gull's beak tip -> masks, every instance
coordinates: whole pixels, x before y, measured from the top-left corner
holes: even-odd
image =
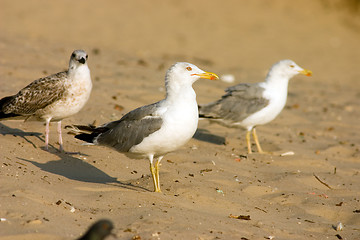
[[[312,76],[313,74],[311,70],[310,70],[305,69],[299,72],[302,74],[308,76]]]

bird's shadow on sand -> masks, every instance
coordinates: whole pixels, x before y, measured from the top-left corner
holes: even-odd
[[[194,135],[193,138],[198,140],[218,145],[225,145],[226,141],[226,140],[224,137],[215,135],[210,133],[208,130],[204,129],[197,129],[197,130]]]
[[[40,136],[44,135],[42,133],[34,132],[24,132],[23,130],[16,128],[12,128],[0,123],[0,134],[4,136],[7,135],[11,135],[15,137],[19,137],[23,138],[26,142],[30,143],[34,148],[38,148],[37,147],[28,137],[34,137],[34,136],[43,142],[45,142],[43,138]]]
[[[150,191],[142,186],[136,186],[130,183],[123,182],[119,181],[115,178],[110,176],[106,173],[85,161],[68,154],[61,152],[50,152],[59,157],[59,160],[55,160],[49,161],[45,163],[40,163],[32,160],[21,158],[17,159],[30,163],[44,171],[65,177],[69,179],[83,182],[94,183],[107,184],[133,190]]]
[[[30,163],[44,171],[63,176],[69,179],[86,182],[108,184],[122,187],[128,189],[136,190],[149,191],[149,190],[145,188],[140,186],[136,186],[130,183],[121,182],[105,173],[99,169],[88,163],[71,155],[78,155],[88,156],[82,153],[74,154],[68,154],[60,151],[56,148],[49,144],[49,152],[44,147],[38,148],[28,137],[35,137],[44,142],[43,135],[42,133],[34,132],[25,132],[20,129],[12,128],[0,123],[0,134],[4,136],[7,135],[12,135],[16,137],[20,137],[37,149],[41,149],[57,156],[58,156],[59,160],[48,161],[47,163],[38,163],[38,162],[22,158],[17,159]]]

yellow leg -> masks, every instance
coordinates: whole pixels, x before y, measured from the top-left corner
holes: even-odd
[[[152,176],[154,187],[154,191],[157,192],[158,192],[157,189],[157,185],[156,170],[156,166],[155,168],[153,164],[151,160],[150,165],[150,171]]]
[[[159,177],[160,171],[160,161],[162,160],[163,156],[160,156],[158,159],[158,160],[155,165],[155,169],[156,183],[156,190],[154,191],[158,192],[161,192],[160,185],[160,175]]]
[[[248,151],[248,154],[251,154],[252,153],[251,146],[250,135],[250,131],[247,131],[246,135],[246,139]]]
[[[158,160],[155,165],[156,182],[157,187],[156,188],[156,192],[161,192],[160,185],[160,180],[159,176],[160,168],[160,163]]]
[[[259,142],[256,132],[256,130],[257,129],[253,128],[252,131],[254,139],[255,142],[259,153],[262,154],[266,153],[262,150],[262,149]]]

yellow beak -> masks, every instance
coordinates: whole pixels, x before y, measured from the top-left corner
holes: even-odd
[[[215,73],[207,72],[203,72],[205,73],[197,74],[191,74],[194,75],[198,76],[203,79],[218,80],[219,78]]]
[[[310,70],[305,69],[301,71],[298,73],[308,76],[312,76],[312,71]]]

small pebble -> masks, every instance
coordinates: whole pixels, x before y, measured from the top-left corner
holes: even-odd
[[[75,209],[72,205],[70,211],[72,213],[76,212],[75,211]]]
[[[266,238],[266,239],[270,239],[271,240],[275,238],[275,236],[269,236],[267,237]]]
[[[295,155],[295,153],[291,151],[287,152],[280,154],[280,156],[288,156]]]
[[[340,222],[338,222],[336,226],[336,231],[342,231],[344,227],[342,223]]]
[[[29,224],[42,224],[42,221],[38,219],[34,219],[36,220],[30,220],[26,222]]]
[[[232,83],[236,80],[235,79],[234,75],[230,74],[225,74],[221,76],[220,79],[224,82],[228,83]]]

